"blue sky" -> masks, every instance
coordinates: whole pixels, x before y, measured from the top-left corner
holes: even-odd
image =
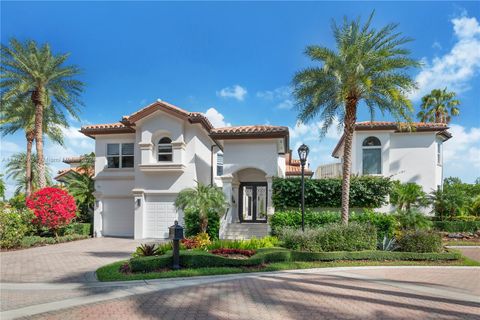
[[[399,23],[399,31],[416,40],[408,45],[414,57],[424,61],[424,68],[410,71],[420,84],[419,91],[411,95],[417,108],[420,97],[435,87],[447,87],[457,91],[461,102],[461,115],[452,122],[453,139],[445,145],[445,176],[458,176],[467,181],[473,181],[480,173],[480,111],[479,106],[480,72],[480,6],[478,2],[266,2],[222,3],[216,2],[174,3],[140,2],[2,2],[1,7],[1,41],[4,45],[12,36],[21,40],[33,39],[40,43],[48,42],[56,52],[71,52],[70,62],[83,68],[81,78],[87,85],[83,98],[85,104],[81,123],[72,121],[66,136],[66,148],[47,143],[47,153],[53,172],[63,167],[58,159],[92,150],[94,142],[76,132],[82,124],[114,122],[159,98],[191,111],[205,112],[216,125],[270,124],[291,126],[292,148],[304,141],[312,147],[311,166],[335,161],[329,155],[339,136],[334,128],[321,142],[317,136],[318,122],[296,126],[296,112],[290,109],[292,102],[288,87],[295,72],[312,64],[303,54],[305,46],[312,44],[334,46],[330,26],[332,19],[339,21],[344,16],[365,18],[375,9],[374,25],[381,26],[391,22]],[[23,150],[25,144],[22,134],[1,138],[2,167],[11,154]],[[361,109],[358,120],[369,120],[367,113]],[[9,195],[14,188],[9,180]],[[388,115],[376,119],[390,119]]]

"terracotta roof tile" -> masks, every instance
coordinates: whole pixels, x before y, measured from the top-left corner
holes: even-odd
[[[86,135],[91,137],[93,135],[98,134],[121,133],[134,133],[135,129],[125,125],[125,124],[118,122],[117,123],[103,124],[90,125],[84,126],[80,129],[80,132]]]
[[[73,167],[71,168],[63,169],[58,171],[57,174],[58,175],[54,177],[55,180],[60,181],[61,181],[63,177],[65,177],[66,174],[70,172],[76,172],[81,174],[86,172],[85,171],[83,168],[79,167]],[[93,172],[90,173],[93,174]],[[93,171],[92,169],[91,171]]]
[[[215,128],[211,130],[211,135],[235,135],[256,134],[269,134],[273,133],[288,134],[288,127],[281,126],[261,125],[252,125],[248,126],[237,126],[225,127]]]
[[[301,176],[301,164],[299,159],[292,159],[291,150],[286,155],[285,159],[286,165],[286,176]],[[312,176],[313,172],[309,169],[308,164],[307,165],[304,172],[306,176]]]

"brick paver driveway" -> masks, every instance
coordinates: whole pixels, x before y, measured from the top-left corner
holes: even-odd
[[[94,272],[97,268],[108,263],[128,258],[139,242],[131,239],[109,238],[94,238],[55,245],[8,252],[4,252],[0,253],[0,282],[76,282],[95,281]]]
[[[236,320],[259,319],[438,319],[480,319],[480,268],[416,267],[380,267],[376,268],[359,268],[301,270],[266,274],[225,276],[178,280],[179,279],[148,281],[135,287],[121,289],[113,287],[97,294],[99,300],[72,305],[76,301],[69,299],[30,309],[23,313],[6,311],[3,315],[7,320],[23,314],[24,319],[131,319],[227,319]]]

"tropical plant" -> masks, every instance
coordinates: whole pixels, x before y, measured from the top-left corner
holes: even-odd
[[[441,220],[449,219],[462,214],[462,213],[468,205],[471,200],[465,193],[462,189],[451,186],[444,184],[443,188],[438,188],[437,190],[430,193],[429,197],[435,216]]]
[[[1,45],[1,66],[0,87],[2,91],[2,102],[16,104],[29,97],[35,106],[35,134],[36,150],[38,158],[39,184],[41,188],[46,187],[45,166],[43,144],[43,131],[45,110],[50,104],[57,114],[63,114],[63,108],[71,115],[77,118],[78,106],[82,104],[79,99],[84,85],[81,81],[74,79],[81,71],[75,66],[68,66],[64,64],[69,55],[65,54],[54,55],[47,43],[39,47],[36,42],[31,40],[22,43],[15,39],[11,39],[8,46]]]
[[[397,248],[398,250],[398,245],[396,239],[393,237],[390,238],[386,236],[385,235],[382,241],[378,243],[377,248],[378,249],[384,251],[395,251]]]
[[[95,191],[95,184],[93,178],[94,169],[93,168],[95,156],[94,153],[82,156],[79,167],[80,171],[70,171],[65,177],[64,181],[69,192],[75,199],[78,207],[81,213],[80,219],[83,221],[90,222],[93,214],[95,201],[94,193]]]
[[[184,211],[186,210],[198,212],[201,233],[206,233],[208,224],[208,216],[209,212],[215,212],[219,217],[224,214],[228,206],[225,195],[221,189],[215,186],[202,184],[201,182],[197,182],[197,186],[194,188],[188,188],[181,191],[178,195],[175,201],[175,206]]]
[[[412,182],[406,183],[401,183],[398,181],[396,181],[393,186],[392,191],[390,196],[390,200],[391,204],[395,205],[399,210],[409,210],[413,207],[422,207],[427,205],[428,201],[426,195],[421,186],[417,184]]]
[[[372,13],[366,23],[361,25],[360,20],[350,21],[345,17],[342,25],[332,24],[337,51],[321,46],[310,46],[306,48],[306,55],[316,62],[321,62],[320,66],[310,67],[297,73],[293,79],[294,93],[297,108],[299,112],[298,118],[300,122],[307,122],[317,117],[322,121],[320,136],[324,136],[329,128],[338,120],[343,129],[343,148],[342,219],[343,223],[348,223],[350,182],[351,168],[352,140],[356,122],[357,110],[361,102],[365,102],[365,108],[370,114],[372,121],[377,110],[383,113],[388,112],[398,121],[405,119],[410,122],[410,114],[413,110],[412,105],[407,96],[417,85],[405,71],[407,68],[420,66],[418,62],[409,57],[410,51],[402,46],[412,40],[403,36],[397,30],[397,24],[389,24],[377,30],[371,26],[374,13]]]
[[[19,245],[23,237],[26,235],[30,228],[29,227],[30,221],[33,215],[31,211],[27,209],[20,209],[5,207],[0,210],[0,248],[10,248],[15,247]]]
[[[401,210],[397,211],[396,216],[399,226],[401,230],[416,230],[429,229],[433,226],[431,220],[427,218],[424,214],[416,209],[411,209],[409,210]]]
[[[3,136],[14,133],[20,130],[24,130],[27,143],[26,155],[25,178],[25,190],[27,197],[34,191],[32,171],[32,148],[35,137],[35,105],[31,102],[29,98],[24,98],[23,100],[19,99],[2,103],[2,109],[0,112],[0,131]],[[49,139],[63,146],[63,134],[61,128],[67,128],[68,124],[63,114],[58,114],[50,104],[45,107],[43,122],[43,131]]]
[[[447,88],[443,89],[435,89],[433,90],[422,98],[421,111],[417,115],[420,121],[425,122],[429,122],[444,123],[448,124],[451,120],[452,116],[458,116],[460,112],[459,108],[457,107],[461,102],[455,98],[456,94],[455,92],[447,92]]]
[[[161,249],[160,251],[156,244],[152,243],[154,244],[142,244],[138,247],[136,249],[133,255],[135,257],[149,256],[160,255],[161,253]]]
[[[2,201],[5,201],[5,183],[3,178],[3,174],[0,174],[0,199],[1,197]]]
[[[27,207],[33,211],[35,216],[33,223],[39,226],[46,227],[52,231],[58,238],[58,230],[67,225],[76,217],[76,211],[77,209],[74,198],[64,190],[53,187],[46,187],[35,192],[26,200]]]
[[[15,195],[21,192],[26,192],[27,185],[26,180],[27,182],[28,163],[27,158],[28,158],[26,153],[22,152],[23,153],[17,153],[12,156],[6,166],[6,178],[15,180],[17,187],[15,191]],[[32,163],[30,179],[31,186],[31,190],[35,190],[40,188],[40,172],[39,168],[36,154],[32,154],[31,159]],[[47,184],[51,185],[51,172],[49,167],[47,165],[45,173]]]

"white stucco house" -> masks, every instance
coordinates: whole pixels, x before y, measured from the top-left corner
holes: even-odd
[[[96,204],[94,214],[94,233],[96,237],[107,236],[132,237],[137,239],[152,238],[167,238],[168,228],[176,220],[183,221],[183,214],[174,207],[174,200],[182,189],[195,186],[197,181],[222,187],[229,203],[229,208],[221,220],[220,238],[244,238],[265,236],[268,232],[267,216],[274,212],[271,197],[272,178],[300,175],[299,163],[291,158],[289,151],[289,127],[263,125],[214,128],[202,113],[186,111],[166,102],[159,100],[115,123],[83,126],[80,131],[95,140],[95,172]]]
[[[352,174],[359,175],[381,175],[391,177],[404,183],[409,182],[414,182],[422,186],[423,190],[428,193],[442,185],[443,177],[443,143],[452,137],[448,130],[448,125],[441,123],[413,123],[408,126],[404,123],[388,122],[368,122],[357,122],[355,129],[352,146]],[[341,175],[341,164],[343,156],[344,138],[342,135],[331,155],[340,160],[340,163],[319,166],[316,171],[316,178],[332,177]]]

